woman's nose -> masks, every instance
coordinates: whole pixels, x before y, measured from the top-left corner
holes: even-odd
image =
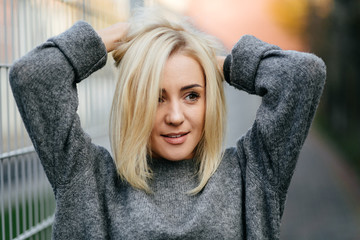
[[[181,125],[184,121],[184,115],[183,110],[180,103],[178,102],[172,102],[172,103],[168,105],[167,113],[165,119],[166,123],[170,125],[176,126]]]

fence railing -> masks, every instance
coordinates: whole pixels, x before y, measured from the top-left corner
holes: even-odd
[[[96,29],[107,26],[114,22],[126,19],[130,5],[129,0],[0,0],[0,7],[0,119],[0,239],[50,239],[55,207],[55,203],[52,190],[23,125],[10,89],[8,78],[9,69],[14,60],[23,55],[37,45],[43,42],[48,38],[65,30],[78,20],[82,19],[88,22]],[[110,62],[106,67],[92,75],[89,79],[78,85],[79,103],[79,113],[84,129],[95,139],[104,139],[108,132],[107,127],[107,118],[114,86],[114,79],[112,65]]]

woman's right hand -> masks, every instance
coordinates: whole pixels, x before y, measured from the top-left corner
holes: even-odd
[[[112,51],[116,48],[116,44],[126,33],[128,29],[129,24],[125,22],[120,22],[105,28],[97,31],[98,35],[100,36],[106,47],[106,49],[108,53]]]

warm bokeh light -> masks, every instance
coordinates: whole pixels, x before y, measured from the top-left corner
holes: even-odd
[[[302,50],[307,47],[301,36],[288,31],[284,23],[280,24],[279,20],[273,16],[274,14],[271,6],[276,4],[279,5],[281,1],[269,0],[237,1],[238,0],[211,0],[213,1],[199,0],[185,1],[179,9],[177,1],[159,0],[158,2],[167,6],[172,9],[176,9],[190,16],[199,28],[219,38],[229,50],[243,34],[250,34],[268,42],[278,45],[285,49]],[[292,15],[295,7],[290,4],[286,9],[277,7],[275,9],[279,8],[279,11],[290,11],[289,15]],[[284,20],[285,22],[293,19],[288,18]],[[298,23],[298,25],[304,25],[304,23]],[[299,16],[299,13],[294,14]],[[295,0],[300,2],[302,0]]]
[[[306,1],[310,1],[312,6],[313,6],[316,12],[317,16],[322,17],[320,18],[324,18],[328,16],[330,16],[329,15],[333,9],[334,5],[334,0],[308,0]]]
[[[268,0],[266,5],[271,18],[288,33],[296,36],[300,36],[306,31],[306,27],[309,8],[309,2],[306,0]]]

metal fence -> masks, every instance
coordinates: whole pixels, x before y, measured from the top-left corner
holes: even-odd
[[[126,18],[129,11],[130,3],[126,0],[0,0],[0,111],[0,225],[0,239],[50,239],[55,205],[53,193],[37,156],[27,135],[18,112],[9,86],[8,75],[9,69],[14,60],[23,55],[37,45],[43,42],[48,38],[65,30],[78,20],[82,19],[90,23],[96,29]],[[95,73],[78,87],[79,99],[79,114],[84,128],[93,138],[102,140],[107,134],[107,118],[110,107],[114,79],[111,61],[105,68]]]

